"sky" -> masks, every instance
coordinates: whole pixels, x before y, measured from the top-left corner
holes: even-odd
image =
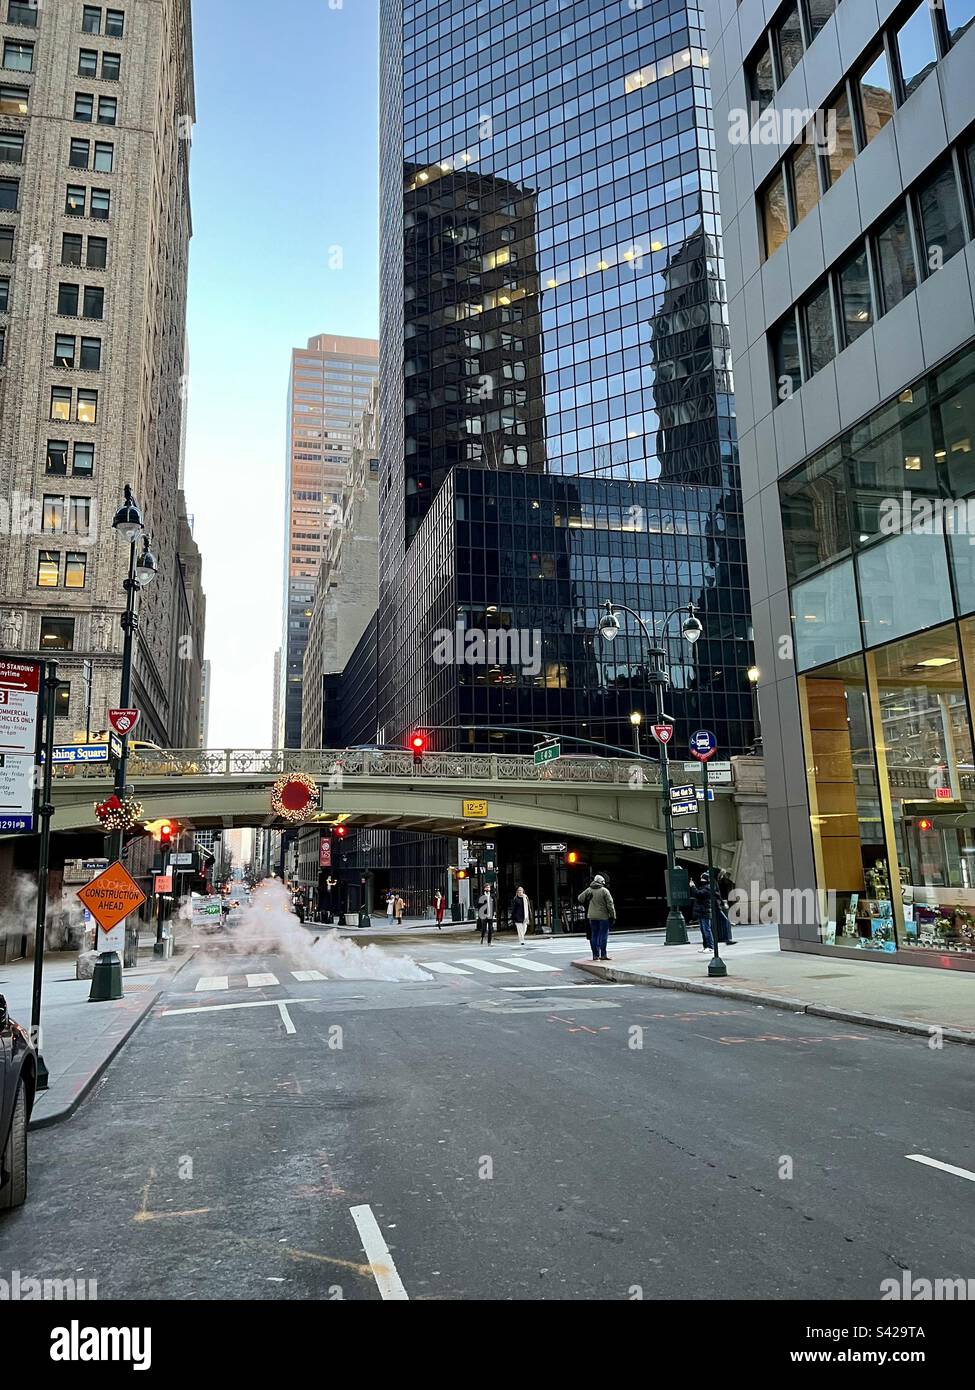
[[[273,653],[281,642],[287,386],[291,349],[322,332],[378,337],[377,0],[193,0],[196,110],[190,165],[192,217],[188,304],[189,380],[185,491],[203,561],[203,583],[207,601],[205,655],[211,662],[210,747],[271,747]]]

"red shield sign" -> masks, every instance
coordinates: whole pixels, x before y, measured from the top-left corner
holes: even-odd
[[[674,730],[673,725],[660,723],[651,726],[654,737],[660,744],[667,744],[671,740]]]
[[[108,718],[113,730],[120,736],[133,733],[140,717],[140,710],[133,708],[116,708],[108,710]]]

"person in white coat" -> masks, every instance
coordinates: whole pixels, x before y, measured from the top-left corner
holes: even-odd
[[[518,934],[518,944],[524,947],[527,930],[532,919],[531,905],[523,887],[519,886],[511,903],[509,914]]]

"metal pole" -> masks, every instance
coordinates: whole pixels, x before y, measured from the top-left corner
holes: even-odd
[[[727,977],[727,968],[719,953],[718,922],[717,906],[718,902],[713,854],[710,815],[708,762],[706,759],[702,764],[703,794],[710,905],[710,916],[713,952],[713,957],[708,966],[708,977]]]
[[[559,882],[559,857],[553,854],[552,858],[553,880],[553,917],[552,932],[553,938],[561,929]]]
[[[59,683],[56,662],[43,663],[45,702],[44,755],[41,803],[39,807],[40,831],[31,1024],[31,1037],[37,1053],[37,1089],[46,1089],[48,1085],[48,1071],[41,1053],[40,1021],[46,925],[48,880],[50,845],[50,822],[54,809],[51,793],[56,695]]]
[[[634,752],[638,758],[641,756],[640,725],[637,723],[633,723],[633,732]]]
[[[684,916],[671,900],[671,887],[674,870],[676,866],[674,836],[670,805],[669,755],[667,743],[660,743],[661,794],[661,811],[664,822],[667,866],[667,890],[666,895],[668,907],[665,936],[665,944],[689,944]],[[666,676],[661,672],[663,679],[656,685],[657,721],[664,724],[663,692]]]

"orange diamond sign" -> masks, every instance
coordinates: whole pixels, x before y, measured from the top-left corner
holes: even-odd
[[[104,932],[108,932],[132,911],[136,909],[146,901],[146,896],[119,860],[115,861],[100,874],[77,892],[77,896],[95,919]]]

